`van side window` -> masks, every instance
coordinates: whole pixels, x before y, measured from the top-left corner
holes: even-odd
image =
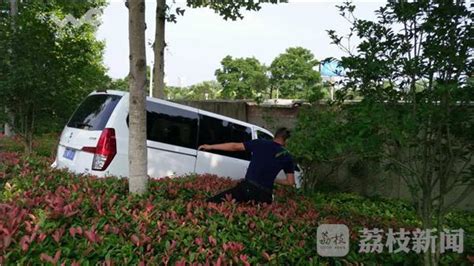
[[[273,137],[270,135],[264,132],[257,130],[257,137],[258,139],[269,140],[273,140]]]
[[[147,139],[151,141],[155,141],[178,146],[194,149],[196,149],[197,139],[198,119],[198,115],[197,113],[166,105],[151,102],[147,102]]]
[[[252,132],[250,127],[247,127],[224,120],[204,115],[200,115],[199,136],[199,145],[206,144],[216,144],[230,142],[243,142],[248,141],[252,139]],[[246,160],[250,160],[251,156],[250,152],[243,151],[241,152],[234,152],[216,151],[214,150],[209,152],[226,156]]]

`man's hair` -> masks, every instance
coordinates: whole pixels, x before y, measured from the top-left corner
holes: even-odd
[[[286,141],[290,136],[290,130],[285,127],[280,127],[282,128],[278,128],[275,133],[275,138],[281,138]]]

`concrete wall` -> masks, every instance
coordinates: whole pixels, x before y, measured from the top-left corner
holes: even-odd
[[[240,101],[187,101],[181,100],[175,102],[223,115],[243,121],[254,124],[272,131],[272,132],[278,128],[284,126],[292,129],[296,123],[297,116],[300,108],[299,106],[262,106],[252,102]]]
[[[183,100],[175,102],[186,105],[200,109],[212,112],[233,118],[244,121],[247,121],[247,105],[246,101],[185,101]]]
[[[247,104],[247,122],[254,124],[267,129],[273,132],[279,127],[293,128],[296,124],[297,117],[300,107],[298,106],[293,107],[289,106],[285,107],[275,106],[270,106],[264,107],[253,103]]]
[[[364,166],[354,171],[354,165],[358,163],[356,159],[353,160],[349,159],[342,164],[336,171],[324,180],[320,181],[326,185],[331,185],[341,191],[352,192],[365,196],[370,197],[376,196],[386,198],[402,199],[411,201],[411,195],[408,187],[404,182],[403,178],[390,172],[383,170],[380,164],[369,162],[362,162]],[[474,211],[474,191],[456,206],[460,209]],[[452,190],[450,194],[446,197],[446,202],[450,203],[456,199],[463,192],[466,187],[459,187]]]
[[[337,171],[330,175],[327,179],[321,181],[332,185],[343,191],[354,192],[367,196],[380,196],[390,198],[398,198],[411,200],[409,190],[402,178],[385,171],[381,170],[380,165],[374,165],[370,163],[363,164],[362,168],[356,166],[359,170],[353,170],[357,160],[348,160],[337,169]],[[299,106],[263,106],[243,101],[177,101],[180,103],[227,116],[251,123],[267,129],[273,132],[277,127],[284,126],[290,128],[295,127],[297,116],[301,107]],[[464,201],[460,203],[458,207],[467,210],[474,210],[474,191]],[[462,188],[460,188],[449,195],[448,200],[449,202],[459,195]],[[323,104],[318,108],[324,108]]]

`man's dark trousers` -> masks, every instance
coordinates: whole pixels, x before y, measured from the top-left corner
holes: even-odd
[[[232,198],[236,200],[236,202],[246,202],[253,201],[256,203],[265,203],[272,204],[272,193],[269,189],[265,189],[247,180],[244,180],[236,186],[232,188],[222,192],[212,197],[207,200],[209,202],[220,203],[226,200],[226,194],[231,194]]]

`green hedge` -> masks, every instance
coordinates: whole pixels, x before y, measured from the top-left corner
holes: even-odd
[[[419,224],[412,208],[404,202],[366,199],[350,194],[313,193],[305,196],[299,191],[280,188],[276,190],[276,202],[271,205],[234,204],[228,201],[222,204],[205,203],[206,197],[234,185],[235,181],[210,175],[194,176],[171,179],[151,180],[148,194],[144,196],[129,195],[126,180],[111,178],[99,179],[87,176],[78,176],[62,171],[48,169],[51,160],[44,157],[21,157],[18,153],[0,152],[0,164],[4,172],[0,178],[3,182],[0,191],[0,265],[16,264],[63,263],[70,265],[91,265],[110,262],[117,264],[137,264],[141,262],[153,264],[214,263],[294,265],[303,264],[325,264],[338,265],[350,263],[381,264],[419,264],[419,256],[412,254],[358,254],[359,237],[357,230],[363,227],[374,228],[416,228]],[[344,258],[329,258],[319,257],[316,251],[316,228],[321,223],[345,223],[351,230],[351,252]],[[472,231],[473,214],[453,213],[451,222],[454,228],[464,227],[468,235],[464,254],[447,254],[443,256],[445,264],[456,264],[467,263],[467,254],[473,254]]]

